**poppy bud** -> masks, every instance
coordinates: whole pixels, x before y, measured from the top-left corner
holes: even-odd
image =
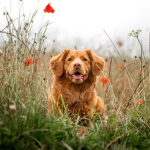
[[[5,12],[2,14],[5,15]]]

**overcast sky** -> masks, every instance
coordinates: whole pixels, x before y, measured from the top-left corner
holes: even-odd
[[[148,52],[149,39],[150,21],[150,0],[49,0],[24,0],[22,9],[21,7],[22,3],[17,0],[0,0],[0,31],[6,26],[6,21],[5,17],[3,13],[6,9],[14,19],[18,17],[18,4],[20,4],[21,14],[26,14],[26,16],[34,12],[36,8],[39,10],[35,21],[33,33],[38,31],[40,27],[42,21],[44,16],[44,22],[48,20],[53,23],[49,25],[47,33],[47,46],[50,50],[53,46],[57,45],[59,50],[66,48],[74,49],[76,45],[78,49],[91,48],[95,50],[99,49],[99,47],[113,47],[108,38],[103,31],[103,29],[107,32],[115,44],[119,41],[122,41],[124,45],[121,49],[127,50],[133,47],[139,51],[138,44],[135,38],[127,36],[129,32],[134,29],[134,30],[141,29],[142,31],[140,37],[142,41],[145,52]],[[43,10],[48,3],[51,3],[51,5],[55,10],[55,14],[44,13]],[[51,44],[53,40],[56,40],[55,45]],[[134,50],[134,54],[139,53]]]

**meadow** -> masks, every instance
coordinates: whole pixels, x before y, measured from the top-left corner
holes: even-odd
[[[38,11],[35,11],[28,19],[23,15],[13,21],[8,11],[3,13],[6,16],[7,26],[0,31],[1,35],[7,35],[7,40],[2,41],[0,45],[0,149],[17,149],[21,150],[32,149],[47,150],[51,149],[56,150],[61,150],[65,149],[70,150],[104,150],[110,149],[111,150],[136,150],[140,149],[145,150],[150,150],[150,111],[149,107],[150,97],[150,65],[149,58],[145,57],[141,42],[139,37],[141,30],[132,31],[129,35],[137,39],[139,46],[141,49],[141,55],[133,57],[134,58],[122,56],[118,49],[122,45],[121,43],[116,47],[108,34],[108,37],[117,54],[116,56],[111,56],[105,59],[106,63],[104,72],[98,77],[97,90],[98,95],[102,98],[107,108],[107,115],[108,119],[104,121],[96,114],[94,114],[93,120],[90,120],[88,131],[80,138],[77,134],[78,128],[84,128],[84,126],[78,124],[80,119],[79,116],[76,122],[72,122],[66,111],[60,117],[57,112],[51,113],[48,107],[48,90],[50,90],[53,79],[52,73],[49,64],[50,59],[57,53],[54,49],[53,52],[46,52],[45,43],[46,38],[45,34],[50,21],[45,21],[38,32],[33,35],[32,30],[34,26],[34,19]],[[104,77],[108,77],[111,81],[104,85],[99,80]],[[19,26],[17,28],[13,22],[18,21]]]

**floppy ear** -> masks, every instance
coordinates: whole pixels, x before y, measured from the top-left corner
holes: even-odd
[[[92,53],[90,49],[86,49],[88,50],[85,50],[89,57],[91,61],[91,70],[93,75],[96,76],[100,75],[101,71],[103,71],[104,66],[105,62],[105,60],[103,58],[99,57],[93,53]],[[96,60],[96,64],[95,62]]]
[[[64,61],[67,55],[70,51],[70,49],[65,49],[62,53],[56,56],[51,59],[50,63],[52,70],[52,71],[55,75],[60,77],[63,73]]]

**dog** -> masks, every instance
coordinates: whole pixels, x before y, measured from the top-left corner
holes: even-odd
[[[88,118],[92,119],[93,117],[94,109],[96,109],[96,113],[101,114],[104,108],[104,104],[101,98],[97,96],[97,95],[95,88],[97,83],[97,76],[100,75],[103,70],[105,62],[103,58],[100,57],[93,53],[90,49],[82,50],[75,50],[65,49],[62,53],[54,57],[50,60],[50,64],[52,71],[54,75],[53,83],[51,87],[52,98],[50,95],[49,97],[49,101],[48,105],[52,113],[54,111],[53,104],[55,105],[58,110],[62,109],[64,101],[65,105],[69,111],[70,115],[73,119],[73,116],[78,114],[82,118]]]

